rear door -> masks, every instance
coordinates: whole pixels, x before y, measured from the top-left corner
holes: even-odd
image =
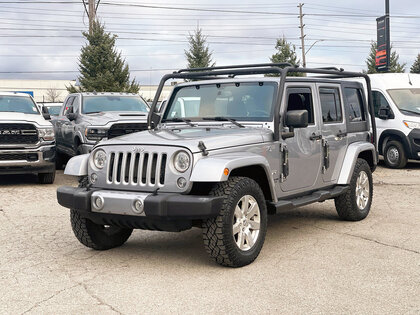
[[[325,183],[332,183],[337,180],[343,163],[347,147],[347,131],[343,106],[343,97],[341,93],[341,89],[339,84],[324,84],[318,83],[317,86],[321,108],[321,128],[322,138],[321,142],[322,158],[322,178]]]

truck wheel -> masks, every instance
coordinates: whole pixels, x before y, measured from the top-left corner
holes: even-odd
[[[44,184],[52,184],[54,182],[55,176],[55,169],[54,172],[50,173],[39,173],[38,176],[39,183]]]
[[[128,239],[132,233],[132,229],[122,228],[113,226],[101,225],[96,224],[90,220],[85,218],[82,218],[78,212],[72,209],[70,211],[70,216],[72,229],[78,241],[87,247],[97,250],[106,250],[123,245]]]
[[[77,146],[76,151],[76,155],[82,155],[83,153],[83,147],[84,146],[81,145]]]
[[[384,150],[384,160],[386,165],[391,168],[397,169],[405,167],[407,163],[407,159],[405,151],[403,145],[398,141],[393,140],[388,142],[387,143]]]
[[[203,223],[203,236],[205,248],[211,257],[218,263],[224,266],[235,267],[239,267],[247,265],[255,260],[262,248],[266,234],[267,224],[267,210],[264,195],[260,187],[254,180],[244,177],[231,177],[228,181],[216,184],[210,193],[211,195],[220,196],[224,196],[224,202],[219,214],[216,218],[207,219]]]
[[[335,198],[335,206],[338,214],[341,219],[349,221],[358,221],[364,219],[369,213],[372,202],[373,192],[372,174],[369,164],[363,159],[357,159],[353,174],[351,180],[349,189],[343,194]]]

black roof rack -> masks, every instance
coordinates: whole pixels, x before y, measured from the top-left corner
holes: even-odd
[[[374,110],[372,99],[370,79],[366,73],[345,71],[334,67],[310,68],[302,68],[294,66],[289,63],[263,63],[259,64],[222,66],[207,68],[179,69],[181,70],[163,76],[156,92],[147,120],[148,130],[159,124],[161,118],[160,114],[156,112],[157,104],[164,87],[166,81],[172,79],[197,80],[215,79],[228,78],[232,78],[239,75],[275,74],[279,74],[279,83],[275,106],[275,112],[280,114],[281,101],[283,97],[286,79],[287,74],[295,72],[304,73],[317,74],[324,79],[326,74],[330,78],[354,78],[363,77],[366,81],[368,92],[368,105],[373,133],[373,142],[376,147],[376,128]],[[274,115],[274,140],[278,141],[280,138],[280,115]]]

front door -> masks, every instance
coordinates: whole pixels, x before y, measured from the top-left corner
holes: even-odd
[[[322,122],[321,121],[322,137],[321,145],[322,153],[322,178],[325,183],[331,183],[337,180],[345,155],[347,147],[347,130],[344,116],[343,103],[343,97],[340,91],[340,85],[334,84],[317,84],[322,114],[321,116]]]
[[[314,103],[315,97],[313,97],[315,88],[315,84],[309,84],[289,83],[286,88],[284,101],[282,105],[281,117],[284,118],[288,110],[308,110],[309,127],[294,129],[294,137],[286,139],[282,144],[287,152],[288,158],[288,175],[281,184],[281,191],[288,192],[298,193],[302,190],[308,190],[315,187],[320,173],[321,161],[321,134],[319,121],[318,106]]]

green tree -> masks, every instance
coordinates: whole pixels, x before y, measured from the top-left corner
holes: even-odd
[[[391,48],[390,65],[389,70],[386,72],[397,73],[401,73],[405,72],[405,69],[406,63],[399,63],[399,56],[395,50],[393,52],[391,44]],[[366,60],[367,69],[367,73],[377,73],[376,66],[376,59],[377,43],[373,41],[370,48],[370,52]]]
[[[410,70],[411,73],[415,73],[420,74],[420,55],[419,53],[415,61],[411,67]]]
[[[277,39],[276,43],[275,48],[278,51],[270,57],[271,62],[276,63],[282,63],[286,62],[299,67],[300,61],[297,57],[296,52],[296,46],[293,44],[287,41],[284,36],[281,38]],[[288,76],[304,76],[304,74],[299,72],[295,72],[293,73],[289,73]],[[279,74],[269,74],[265,76],[279,76]]]
[[[82,47],[79,59],[79,67],[80,75],[79,77],[80,87],[77,88],[72,85],[66,88],[70,93],[75,92],[91,91],[104,92],[121,92],[138,93],[139,87],[134,78],[131,82],[130,77],[129,67],[121,56],[121,52],[118,52],[115,47],[116,35],[106,32],[104,26],[99,22],[94,22],[91,35],[87,32],[82,32],[87,41],[86,45]]]
[[[188,38],[189,45],[188,50],[184,50],[185,55],[188,63],[187,68],[215,67],[215,63],[212,59],[212,54],[206,42],[206,36],[204,36],[201,29],[197,28],[195,32],[189,35]]]

